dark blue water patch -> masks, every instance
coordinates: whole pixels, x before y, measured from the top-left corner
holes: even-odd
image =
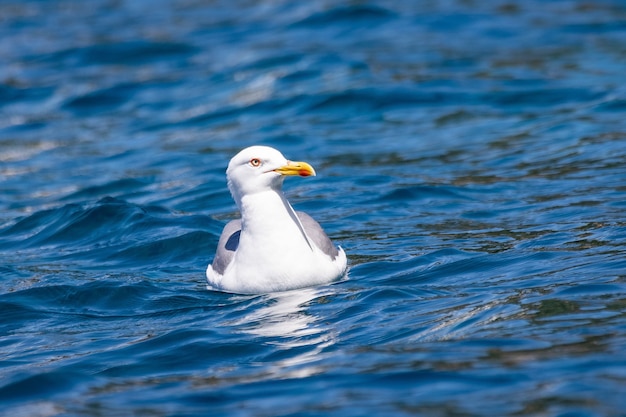
[[[387,287],[382,286],[378,289],[364,292],[361,301],[367,305],[373,305],[389,303],[389,307],[397,301],[410,300],[415,302],[419,302],[420,298],[428,296],[433,296],[433,292],[426,290],[417,290],[413,287],[402,287],[391,284]],[[405,307],[399,307],[398,310],[403,310]]]
[[[139,206],[111,198],[107,198],[90,207],[77,204],[71,204],[55,209],[35,213],[0,231],[0,249],[7,251],[22,250],[24,256],[57,261],[65,260],[83,263],[86,267],[98,269],[115,268],[153,270],[174,263],[179,266],[190,265],[200,268],[208,263],[208,252],[217,242],[222,223],[203,216],[175,216],[159,207]]]
[[[147,264],[151,268],[158,268],[173,264],[182,265],[180,264],[196,263],[198,257],[203,255],[206,262],[208,265],[210,249],[215,246],[215,239],[214,235],[204,232],[198,231],[171,238],[159,239],[155,241],[143,244],[138,244],[130,248],[121,249],[108,256],[101,258],[104,264],[109,266],[133,268],[145,269]]]
[[[557,271],[566,271],[576,264],[574,259],[567,265],[555,265],[553,260],[561,258],[558,252],[519,252],[511,250],[507,250],[496,254],[485,255],[459,252],[451,257],[447,255],[440,255],[441,251],[423,256],[431,262],[425,266],[419,267],[411,273],[403,273],[393,278],[398,282],[408,283],[415,277],[421,281],[430,282],[435,282],[439,285],[458,285],[462,287],[468,275],[477,274],[483,278],[473,283],[475,291],[481,292],[485,288],[497,286],[499,288],[534,288],[542,285],[544,274],[555,274],[554,280],[551,285],[561,285],[567,281],[567,276],[558,276]]]
[[[409,186],[400,188],[396,188],[385,195],[377,198],[374,202],[393,202],[397,203],[406,202],[412,202],[419,201],[423,203],[424,200],[439,200],[443,199],[448,200],[472,200],[471,198],[466,196],[459,192],[460,190],[454,187],[440,186],[428,186],[420,185],[418,186]]]
[[[117,86],[96,91],[74,98],[64,104],[64,108],[69,109],[84,114],[99,112],[110,111],[117,109],[125,103],[132,99],[133,91],[137,86],[125,85]]]
[[[417,106],[432,106],[468,104],[476,99],[465,93],[437,91],[421,91],[402,89],[387,90],[379,88],[365,88],[348,90],[337,93],[319,94],[312,105],[308,107],[307,111],[330,111],[343,113],[350,112],[357,112],[365,114],[387,109]]]
[[[600,112],[622,112],[626,111],[626,98],[609,98],[596,106],[594,110]]]
[[[304,82],[309,80],[318,79],[322,74],[322,72],[318,70],[296,70],[284,76],[280,80],[281,82],[287,84],[296,84]]]
[[[71,243],[75,244],[88,242],[105,236],[112,237],[123,228],[126,223],[135,221],[146,213],[140,208],[112,199],[108,199],[93,207],[85,209],[78,205],[70,205],[63,208],[58,212],[50,213],[50,210],[42,215],[36,214],[15,225],[13,229],[23,233],[27,231],[36,231],[41,226],[45,227],[21,243],[26,246]],[[54,218],[52,222],[45,221],[52,217]]]
[[[571,287],[562,289],[554,294],[557,295],[570,295],[577,296],[583,294],[593,296],[610,297],[611,295],[626,294],[626,285],[610,284],[605,284],[583,283],[585,284],[571,286]]]
[[[491,18],[491,16],[487,14],[473,13],[435,13],[421,13],[417,16],[413,18],[415,23],[421,26],[427,27],[429,31],[436,33],[454,33],[466,29],[467,27],[477,23]]]
[[[34,305],[40,313],[40,319],[47,315],[75,313],[77,319],[85,319],[89,317],[104,317],[114,312],[115,316],[131,316],[141,314],[144,302],[154,296],[157,292],[155,287],[147,282],[128,284],[106,280],[101,280],[80,285],[49,285],[45,287],[36,287],[10,293],[2,296],[1,300],[22,305]]]
[[[7,279],[18,278],[25,278],[29,276],[29,273],[11,265],[0,265],[0,276]]]
[[[119,196],[123,198],[123,196],[140,191],[151,185],[153,179],[147,178],[122,178],[100,185],[89,186],[67,195],[62,198],[62,201],[89,201],[89,199],[98,198],[102,198],[108,196]]]
[[[439,383],[448,386],[449,393],[457,392],[460,393],[466,390],[471,386],[476,387],[492,387],[499,384],[508,385],[515,383],[521,383],[521,376],[513,373],[497,375],[479,374],[473,374],[458,375],[451,372],[423,370],[384,372],[376,377],[376,385],[384,386],[387,390],[404,389],[409,385],[416,389],[423,385],[427,386],[431,383]]]
[[[178,129],[187,127],[200,128],[215,125],[232,123],[236,121],[245,114],[248,117],[258,117],[266,119],[269,117],[283,119],[295,114],[310,102],[310,98],[305,95],[298,95],[293,97],[277,98],[273,98],[248,104],[234,105],[227,105],[215,108],[202,114],[196,115],[171,122],[163,123],[150,123],[142,128],[146,131],[156,130],[160,131]]]
[[[173,58],[180,58],[187,57],[197,52],[197,47],[186,43],[168,42],[161,42],[145,40],[129,40],[125,41],[97,44],[62,50],[51,53],[26,57],[27,60],[49,62],[57,65],[60,63],[72,67],[76,66],[119,65],[135,66],[149,64],[160,61],[171,62]]]
[[[577,24],[568,24],[564,25],[559,29],[565,32],[584,33],[597,35],[598,34],[618,32],[622,32],[626,33],[626,19],[613,19],[615,20],[607,21]]]
[[[396,13],[388,9],[382,7],[371,5],[353,5],[346,7],[336,7],[326,11],[315,13],[299,21],[292,24],[292,27],[320,28],[321,27],[326,28],[330,26],[337,26],[346,29],[346,27],[353,28],[356,26],[369,26],[386,22],[396,17]]]
[[[603,97],[606,93],[602,91],[596,91],[588,89],[570,87],[572,88],[544,88],[535,90],[525,89],[526,90],[493,92],[485,94],[482,101],[490,103],[497,108],[508,108],[522,110],[520,109],[551,107],[567,105],[573,103],[591,103]]]
[[[67,219],[77,212],[79,206],[75,205],[68,205],[58,209],[42,210],[27,217],[19,220],[14,224],[6,227],[0,231],[0,236],[5,241],[0,243],[0,247],[5,249],[18,248],[25,245],[25,242],[34,235],[42,232],[49,228],[49,224],[64,224]]]
[[[86,94],[73,98],[65,103],[63,106],[66,109],[71,110],[84,115],[92,113],[96,113],[116,110],[124,104],[132,100],[135,93],[148,86],[130,83],[123,84],[90,92]]]
[[[388,370],[382,364],[380,368],[359,372],[359,378],[355,378],[351,373],[352,369],[330,369],[318,375],[312,375],[305,379],[293,378],[279,379],[268,381],[255,381],[245,384],[240,384],[227,390],[218,386],[220,392],[225,391],[226,396],[216,404],[211,401],[213,397],[208,389],[210,381],[202,383],[203,390],[187,394],[184,398],[184,404],[201,404],[205,406],[215,405],[218,411],[227,411],[236,404],[240,404],[239,408],[245,414],[271,414],[279,407],[284,410],[286,415],[318,416],[330,412],[348,416],[369,416],[372,408],[376,403],[376,408],[386,414],[395,415],[403,415],[408,410],[426,415],[443,411],[452,415],[462,414],[471,405],[459,404],[449,400],[445,406],[437,405],[445,398],[456,398],[467,394],[477,387],[483,390],[494,390],[494,387],[515,385],[514,380],[521,376],[516,373],[510,373],[506,375],[472,373],[467,371],[460,377],[455,377],[456,372],[443,370],[414,369],[408,370]],[[438,392],[442,397],[434,397],[428,394],[433,385],[439,387]],[[381,393],[382,398],[372,398],[371,390]],[[348,403],[345,400],[345,396],[356,399]],[[236,399],[243,398],[249,399],[242,404]],[[363,381],[365,385],[354,386],[358,381]],[[495,407],[488,412],[497,412]],[[522,380],[518,379],[518,384],[522,385]],[[502,411],[503,403],[497,411]],[[362,362],[367,363],[376,357]]]
[[[168,108],[172,104],[161,99],[149,99],[145,101],[136,98],[138,94],[147,93],[147,97],[158,97],[158,93],[166,95],[174,88],[180,85],[180,81],[165,79],[153,79],[148,81],[134,82],[124,82],[90,91],[72,98],[63,103],[62,108],[75,112],[77,115],[84,116],[116,111],[128,104],[132,105],[135,108],[146,108],[154,110],[163,110]]]
[[[176,330],[129,345],[121,350],[124,356],[134,359],[122,365],[113,365],[100,372],[98,375],[117,378],[124,377],[135,377],[143,375],[155,375],[162,374],[166,370],[169,375],[196,369],[200,367],[219,367],[221,363],[227,366],[237,361],[238,357],[256,356],[268,351],[268,347],[261,344],[255,345],[239,341],[227,337],[220,343],[215,341],[222,335],[208,330],[183,330]],[[115,357],[104,352],[93,359],[107,363],[115,363]]]
[[[55,88],[51,86],[22,86],[16,85],[0,84],[0,108],[1,108],[7,105],[13,105],[19,102],[40,102],[50,97],[54,93]]]
[[[44,372],[22,378],[7,384],[0,387],[0,400],[6,404],[27,399],[39,399],[44,398],[51,399],[69,390],[79,389],[84,383],[85,378],[83,374],[68,372],[67,370]]]
[[[228,294],[222,293],[198,292],[192,289],[185,291],[178,291],[172,289],[167,292],[160,291],[157,296],[148,298],[143,308],[148,314],[165,316],[174,313],[190,312],[193,311],[212,312],[215,308],[236,307],[237,303],[230,298]],[[240,302],[245,304],[248,300],[244,298]],[[198,282],[201,287],[203,282]]]
[[[175,196],[164,199],[155,203],[164,207],[168,207],[174,210],[191,213],[204,212],[208,214],[219,213],[223,213],[223,207],[230,203],[234,204],[230,193],[226,187],[225,183],[221,183],[221,190],[212,183],[203,183]]]
[[[5,337],[13,331],[17,330],[23,327],[23,321],[29,321],[40,320],[48,318],[47,312],[38,310],[30,307],[26,304],[23,304],[21,299],[10,301],[11,297],[1,297],[0,302],[0,335]],[[6,279],[6,277],[2,276],[2,280]],[[5,342],[9,341],[5,338]]]
[[[268,71],[277,67],[291,66],[303,60],[304,55],[300,53],[283,53],[278,55],[274,53],[269,56],[258,59],[248,63],[240,67],[233,68],[229,68],[229,73],[232,71]]]
[[[424,285],[428,283],[436,284],[438,280],[452,275],[457,272],[470,268],[471,262],[475,255],[456,249],[448,248],[434,251],[418,256],[407,253],[403,254],[406,259],[400,260],[370,260],[366,263],[350,266],[354,274],[365,278],[366,282],[389,286],[407,286],[407,288],[414,288],[419,285]]]
[[[4,136],[10,140],[16,136],[14,135],[20,135],[25,133],[29,133],[40,130],[48,126],[48,121],[41,121],[34,120],[11,125],[0,129],[0,137]]]
[[[373,89],[365,88],[320,95],[314,98],[313,103],[306,108],[308,112],[328,112],[377,115],[377,112],[399,108],[432,106],[482,106],[489,104],[501,111],[522,110],[554,106],[564,106],[573,103],[590,103],[601,98],[606,93],[578,88],[549,89],[506,91],[473,94],[465,92],[459,92],[430,90],[414,91],[405,89],[397,90]]]

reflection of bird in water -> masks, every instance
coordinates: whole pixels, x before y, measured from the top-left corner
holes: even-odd
[[[273,371],[280,374],[289,373],[291,377],[302,377],[311,375],[322,371],[314,364],[324,358],[323,350],[335,343],[335,335],[334,331],[321,323],[318,317],[308,311],[311,302],[326,295],[333,294],[331,290],[320,288],[306,288],[302,289],[265,295],[262,300],[265,305],[255,309],[233,324],[241,328],[244,333],[267,338],[267,342],[286,352],[279,361],[272,363],[271,367]],[[288,351],[297,348],[291,356]],[[288,369],[294,366],[298,369]]]
[[[206,272],[209,288],[236,293],[269,293],[325,284],[335,281],[345,275],[347,268],[347,259],[343,250],[334,246],[319,224],[307,214],[294,211],[282,192],[282,184],[286,176],[315,176],[315,170],[307,163],[288,161],[278,150],[263,146],[252,146],[241,151],[231,159],[227,171],[228,186],[243,218],[229,222],[225,227],[219,240],[214,260],[208,267]]]

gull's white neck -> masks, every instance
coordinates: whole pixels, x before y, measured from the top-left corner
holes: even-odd
[[[254,235],[258,245],[264,239],[268,245],[275,245],[278,240],[287,244],[294,244],[301,239],[308,246],[312,249],[311,245],[302,225],[295,212],[280,189],[267,189],[269,190],[243,196],[238,202],[242,218],[242,240],[247,235]]]

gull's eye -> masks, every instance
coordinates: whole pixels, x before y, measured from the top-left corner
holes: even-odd
[[[252,167],[259,167],[261,164],[261,160],[257,158],[254,158],[249,161],[251,162],[249,162]]]

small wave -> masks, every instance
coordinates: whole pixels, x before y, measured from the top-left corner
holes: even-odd
[[[460,193],[460,189],[456,189],[452,187],[438,186],[407,186],[394,189],[386,194],[378,197],[376,201],[381,202],[408,202],[427,199],[465,200],[469,200],[470,198]]]
[[[222,223],[204,216],[177,216],[159,207],[141,206],[117,199],[108,197],[91,206],[71,204],[58,208],[37,212],[0,231],[0,250],[18,250],[49,261],[70,258],[74,261],[85,262],[92,268],[111,268],[154,269],[173,260],[180,266],[193,264],[199,268],[207,262],[210,246],[216,243]]]
[[[45,86],[47,87],[35,86],[23,87],[18,85],[14,86],[5,84],[0,84],[0,107],[6,104],[14,104],[17,102],[38,102],[46,99],[52,95],[54,91],[53,87]]]
[[[374,23],[386,21],[395,17],[396,15],[393,11],[381,7],[364,5],[355,5],[347,7],[337,7],[327,11],[315,13],[293,24],[296,27],[313,27],[333,25],[346,25],[352,27],[356,24],[369,25]]]
[[[127,41],[93,44],[30,57],[30,59],[55,63],[62,62],[73,65],[100,65],[105,64],[130,65],[130,66],[169,60],[176,57],[191,55],[197,51],[196,47],[186,43],[147,41],[149,40],[130,40]]]
[[[364,88],[348,90],[336,93],[320,94],[308,110],[313,111],[325,111],[332,110],[351,111],[358,110],[365,113],[382,110],[405,107],[456,105],[460,103],[471,103],[477,99],[467,94],[447,91],[413,91],[405,89]]]

